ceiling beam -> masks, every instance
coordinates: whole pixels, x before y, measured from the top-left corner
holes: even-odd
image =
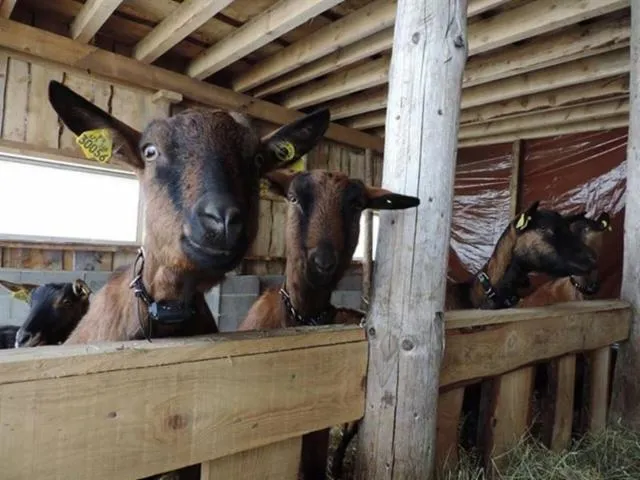
[[[17,0],[0,0],[0,16],[4,18],[9,18],[14,9],[17,2]]]
[[[387,103],[388,89],[388,84],[383,86],[371,89],[346,97],[322,105],[330,108],[332,119],[337,120],[386,108]]]
[[[283,125],[301,117],[302,113],[204,82],[190,78],[182,74],[151,65],[89,45],[77,42],[65,37],[17,22],[0,18],[0,46],[48,62],[52,62],[82,72],[120,83],[134,85],[155,91],[164,89],[180,93],[187,99],[204,105],[238,111],[273,124]],[[379,152],[383,151],[384,143],[380,138],[333,123],[325,134],[325,138],[360,148],[370,148]]]
[[[380,59],[365,63],[357,67],[330,75],[325,79],[299,87],[285,94],[280,103],[288,108],[300,109],[369,88],[387,83],[390,62],[389,57],[386,55]]]
[[[617,128],[627,127],[629,123],[629,115],[625,114],[597,120],[589,120],[580,122],[547,126],[543,125],[537,128],[529,130],[512,133],[472,139],[460,140],[458,144],[458,148],[462,148],[485,145],[494,145],[504,143],[509,143],[521,139],[531,139],[544,138],[563,135],[601,131],[605,131]]]
[[[332,53],[353,43],[390,27],[394,26],[397,0],[377,0],[337,20],[287,47],[276,54],[260,62],[247,72],[242,74],[232,81],[233,90],[244,92],[279,76],[284,75],[293,70],[325,55]]]
[[[371,112],[346,120],[343,124],[351,128],[363,130],[384,126],[386,122],[386,110],[379,111]]]
[[[181,4],[146,36],[135,45],[133,52],[133,58],[147,63],[151,63],[203,25],[219,12],[230,4],[234,0],[187,0]]]
[[[496,102],[555,89],[616,76],[629,72],[629,48],[623,48],[618,50],[558,65],[526,74],[468,88],[464,90],[462,100],[462,108],[464,109]]]
[[[188,76],[199,79],[204,79],[243,57],[267,44],[312,18],[342,2],[344,0],[279,0],[278,2],[244,24],[233,33],[220,41],[192,60],[187,69]]]
[[[335,71],[369,57],[388,50],[393,40],[393,28],[388,28],[382,31],[358,41],[293,71],[289,74],[278,78],[273,81],[262,86],[251,92],[252,96],[259,98],[289,89],[298,85],[309,82],[317,78]]]
[[[509,117],[510,118],[528,114],[532,112],[566,107],[572,105],[615,97],[628,96],[629,92],[629,75],[622,75],[617,77],[594,81],[516,98],[507,101],[503,101],[463,110],[460,119],[461,125],[471,125]]]
[[[461,123],[468,122],[472,118],[527,110],[535,108],[542,108],[546,105],[573,101],[583,95],[583,90],[576,86],[592,82],[596,86],[587,95],[598,95],[598,88],[602,93],[602,97],[610,93],[620,93],[621,89],[628,89],[628,80],[626,86],[620,76],[628,74],[629,68],[629,48],[622,48],[617,50],[535,71],[528,74],[504,78],[496,81],[463,89]],[[387,99],[381,88],[374,92],[368,91],[327,104],[332,110],[332,118],[341,119],[380,109],[386,107]],[[368,99],[370,94],[372,99],[370,105]]]
[[[464,72],[463,87],[481,84],[589,56],[628,46],[630,31],[628,18],[597,22],[587,26],[577,26],[553,35],[546,36],[539,40],[534,37],[530,43],[522,46],[509,46],[495,54],[478,56],[469,59]],[[353,92],[348,83],[344,83],[343,77],[349,75],[347,70],[340,75],[334,75],[320,82],[308,84],[286,93],[284,97],[286,101],[295,98],[295,102],[286,105],[293,107],[301,105],[309,106],[312,98],[323,98],[327,96],[325,92],[314,89],[331,91],[332,98],[337,98]],[[369,69],[370,76],[381,75],[389,69],[389,64],[379,63],[377,73]],[[476,43],[483,43],[487,38],[476,32]],[[314,68],[319,61],[302,68],[307,71]],[[296,71],[281,82],[289,82],[291,78],[296,77]],[[477,22],[469,27],[470,32],[482,22]],[[485,47],[478,44],[475,50],[480,50]],[[305,81],[309,80],[310,75],[305,75]],[[470,49],[474,47],[470,40]]]
[[[124,0],[87,0],[82,7],[80,11],[73,21],[70,27],[70,33],[72,38],[78,42],[87,43],[92,39],[97,32],[122,2]]]
[[[587,25],[576,25],[552,34],[548,34],[541,37],[534,37],[527,43],[523,45],[511,45],[498,51],[470,59],[463,75],[463,86],[469,87],[540,69],[618,49],[629,45],[630,31],[630,19],[626,16],[622,18],[599,20]]]
[[[557,125],[580,122],[590,120],[598,120],[629,113],[629,98],[619,100],[609,100],[588,105],[582,105],[549,112],[541,112],[528,115],[485,123],[461,127],[458,135],[459,139],[467,139],[492,136],[529,130],[544,126]]]
[[[500,48],[522,40],[546,33],[623,8],[629,4],[629,0],[538,0],[513,9],[489,19],[475,22],[468,26],[469,56]],[[310,37],[295,43],[271,57],[261,62],[232,82],[234,90],[245,91],[285,74],[301,65],[305,70],[304,83],[314,78],[310,72],[318,72],[319,76],[337,68],[337,63],[331,68],[330,60],[323,58],[315,62],[319,58],[347,45],[346,38],[340,38],[340,43],[334,45],[334,36],[329,34],[315,40]],[[366,57],[370,48],[366,41],[360,41],[349,49],[349,57],[356,61]],[[364,38],[358,31],[359,23],[354,23],[352,32],[347,21],[350,16],[339,20],[345,22],[344,27],[353,38],[349,43],[353,43]],[[390,50],[392,43],[392,38],[387,37],[384,43],[377,45],[378,51]],[[506,2],[487,1],[481,3],[488,9]],[[472,8],[479,3],[469,2],[468,16],[479,11]],[[384,19],[388,21],[395,17],[395,7]],[[349,64],[347,58],[338,57],[342,67]],[[314,34],[319,36],[320,32],[331,27],[327,26]]]

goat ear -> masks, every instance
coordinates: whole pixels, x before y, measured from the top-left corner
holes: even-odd
[[[279,196],[286,197],[291,182],[299,172],[283,169],[278,169],[264,174],[269,183],[270,190]]]
[[[394,193],[383,188],[367,186],[366,191],[368,201],[367,202],[366,208],[381,210],[398,210],[411,208],[420,205],[420,198]]]
[[[267,137],[261,140],[265,157],[261,167],[261,175],[277,168],[285,168],[310,151],[322,138],[330,123],[330,113],[328,109],[324,108],[300,118],[280,128]]]
[[[55,81],[50,81],[48,89],[49,102],[64,123],[77,137],[76,142],[87,158],[102,163],[106,163],[113,159],[137,170],[144,169],[144,162],[138,153],[138,145],[141,135],[138,131],[130,127],[112,116],[59,82]]]
[[[26,283],[16,283],[4,280],[0,280],[0,284],[10,292],[12,296],[17,299],[28,303],[32,292],[32,291],[39,286],[37,285]]]
[[[92,291],[88,285],[84,281],[80,279],[76,279],[72,285],[73,292],[75,296],[81,298],[85,298],[89,297]]]
[[[537,211],[539,205],[539,201],[535,201],[522,213],[514,220],[514,225],[517,231],[524,231],[528,226],[532,218]]]
[[[603,230],[612,231],[610,216],[607,212],[602,212],[604,213],[601,213],[597,220],[596,220]]]

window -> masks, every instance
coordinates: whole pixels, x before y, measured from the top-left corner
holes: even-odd
[[[136,242],[138,234],[139,183],[133,175],[72,165],[61,165],[38,160],[14,159],[0,154],[0,237],[29,240],[59,240],[103,242]]]
[[[358,244],[355,250],[354,255],[354,260],[362,260],[364,255],[364,237],[363,233],[364,229],[364,214],[360,220],[360,234]],[[377,242],[378,233],[379,219],[377,212],[374,212],[372,218],[372,256],[375,261],[376,256]]]

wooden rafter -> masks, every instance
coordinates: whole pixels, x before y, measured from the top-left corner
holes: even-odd
[[[87,0],[78,14],[70,26],[70,33],[72,38],[80,42],[86,43],[90,41],[97,32],[122,2],[124,0]]]
[[[604,131],[628,126],[629,120],[629,114],[624,114],[613,117],[596,120],[590,120],[573,123],[565,123],[557,125],[545,126],[529,130],[524,130],[516,132],[493,136],[462,140],[458,143],[460,148],[483,145],[492,145],[511,142],[518,139],[533,139],[578,133]]]
[[[212,17],[230,4],[234,0],[188,0],[179,5],[172,14],[168,16],[147,35],[136,44],[133,53],[134,58],[144,62],[152,62],[204,24]]]
[[[543,112],[481,124],[460,127],[459,135],[460,140],[486,137],[533,129],[543,126],[558,125],[612,117],[629,112],[629,99],[609,100],[588,105],[582,105],[549,112]]]
[[[187,73],[191,78],[204,79],[239,59],[254,51],[278,37],[317,15],[341,2],[343,0],[280,0],[261,14],[253,18],[233,33],[208,49],[192,61],[187,68]]]
[[[629,82],[628,75],[614,77],[548,91],[504,101],[489,104],[461,111],[460,121],[462,125],[468,125],[487,122],[492,120],[522,116],[538,111],[548,111],[555,108],[565,108],[572,105],[588,103],[608,98],[624,98],[628,96],[629,90]]]
[[[492,79],[508,77],[507,71],[515,74],[533,70],[604,51],[609,51],[628,44],[629,33],[628,22],[623,20],[598,25],[592,28],[586,27],[573,29],[569,34],[559,34],[543,41],[540,46],[536,41],[525,47],[511,47],[504,53],[497,54],[505,58],[494,61],[491,56],[475,61],[470,59],[467,69],[466,79],[473,78],[473,84],[483,83]],[[563,12],[568,16],[553,21],[552,10],[546,15],[548,6],[541,5],[549,2],[534,2],[512,10],[494,18],[502,20],[496,24],[497,20],[491,19],[477,22],[469,26],[469,54],[479,53],[508,45],[514,41],[532,37],[541,33],[542,25],[549,25],[538,20],[524,25],[518,24],[517,32],[509,27],[507,20],[514,21],[512,17],[517,12],[522,15],[530,13],[531,5],[537,5],[537,14],[552,25],[558,24],[562,26],[581,19],[590,14],[596,15],[604,9],[603,1],[582,10],[576,6],[568,12]],[[322,98],[324,102],[328,99],[344,96],[354,91],[352,84],[362,67],[356,67],[350,70],[333,75],[322,81],[305,85],[286,93],[284,104],[291,107],[309,106],[315,104],[313,99]],[[378,78],[388,72],[389,67],[388,63],[378,62],[377,70],[367,69],[367,75]],[[620,3],[609,0],[606,6],[611,9],[618,8]],[[344,81],[348,76],[353,82]],[[489,27],[486,22],[495,23]],[[490,71],[483,78],[483,72]],[[589,34],[593,35],[593,42]],[[468,79],[463,86],[467,86]]]
[[[388,88],[386,85],[380,87],[364,91],[360,93],[331,102],[325,105],[331,109],[332,119],[336,120],[382,109],[387,106]]]
[[[516,8],[493,18],[476,22],[469,26],[469,54],[474,55],[509,45],[514,42],[550,32],[586,19],[624,8],[629,2],[622,0],[569,1],[561,0],[540,0]],[[233,86],[235,90],[244,91],[289,72],[293,68],[303,66],[303,72],[294,72],[292,81],[288,76],[281,81],[286,82],[287,87],[306,82],[349,64],[349,58],[354,62],[367,57],[371,47],[357,28],[358,24],[354,24],[354,30],[348,29],[349,33],[357,38],[357,44],[346,46],[342,43],[338,45],[331,42],[327,45],[320,45],[333,37],[314,42],[311,38],[303,40],[257,65],[234,81]],[[375,50],[382,51],[391,48],[393,38],[387,35],[382,42],[377,37]],[[333,51],[339,47],[349,48],[348,56],[342,56],[342,51],[332,59],[319,57]],[[283,90],[276,82],[267,92],[272,93]],[[470,2],[468,9],[469,15],[477,13],[472,9],[474,4]],[[344,17],[345,27],[351,24]],[[377,14],[382,16],[384,11],[380,10]],[[528,22],[522,22],[521,18],[526,18]],[[297,78],[304,79],[298,83]],[[328,32],[331,25],[325,28]],[[395,16],[395,10],[390,14]],[[261,95],[266,94],[261,90]]]
[[[259,63],[246,73],[241,75],[232,82],[233,90],[243,92],[272,79],[285,74],[295,69],[321,57],[392,26],[395,18],[396,0],[377,0],[342,18],[291,45],[275,55]]]
[[[355,92],[387,83],[390,62],[388,55],[379,59],[365,63],[357,67],[330,75],[326,79],[302,86],[284,95],[281,102],[285,107],[298,109],[317,104]]]
[[[190,78],[184,75],[88,45],[82,44],[65,37],[10,20],[0,19],[0,46],[46,61],[77,69],[82,72],[90,71],[94,75],[127,84],[133,84],[156,91],[164,89],[181,93],[186,98],[204,105],[241,111],[251,116],[271,123],[283,125],[299,118],[302,114],[275,104],[256,99],[224,88]],[[380,138],[336,124],[331,124],[325,135],[327,138],[361,148],[371,148],[380,152],[383,148],[383,143]]]
[[[259,98],[291,88],[325,75],[366,58],[388,50],[393,38],[393,28],[389,28],[358,41],[293,71],[289,74],[278,78],[274,81],[264,85],[251,92],[252,96]]]

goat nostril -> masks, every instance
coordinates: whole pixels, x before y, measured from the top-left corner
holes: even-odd
[[[313,260],[316,267],[320,272],[327,273],[332,271],[335,269],[336,263],[335,257],[332,255],[315,255]]]
[[[231,227],[236,227],[242,224],[240,210],[234,207],[231,207],[226,210],[225,221],[225,226],[228,230]]]

